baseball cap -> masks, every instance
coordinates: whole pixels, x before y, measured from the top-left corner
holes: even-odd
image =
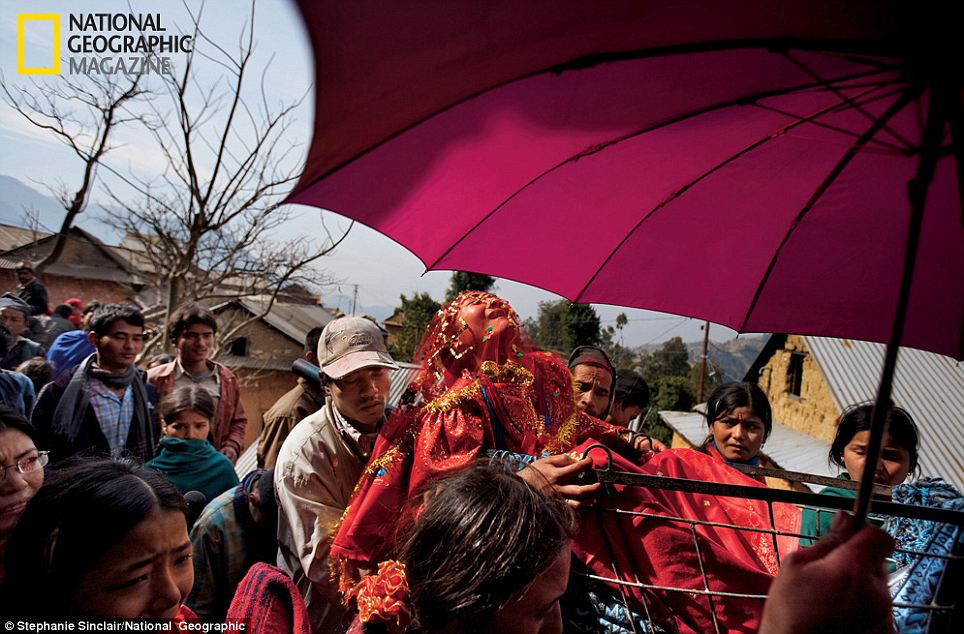
[[[344,317],[333,320],[326,325],[319,339],[317,357],[322,372],[330,378],[337,380],[354,371],[365,367],[376,366],[398,369],[385,345],[382,333],[378,326],[370,320],[362,317]]]

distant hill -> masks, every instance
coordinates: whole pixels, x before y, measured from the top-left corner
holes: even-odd
[[[729,381],[737,381],[742,380],[750,366],[757,357],[768,339],[770,335],[760,336],[743,336],[721,343],[710,340],[708,348],[708,354],[710,361],[719,365],[724,370],[724,380]],[[687,347],[691,364],[699,361],[702,350],[702,342],[687,343]]]
[[[41,230],[52,232],[59,231],[65,214],[64,209],[56,199],[48,194],[41,185],[34,183],[28,184],[8,175],[0,175],[0,223],[26,227],[24,220],[27,209],[35,212]],[[119,242],[121,236],[98,220],[104,215],[104,208],[96,204],[90,204],[83,214],[73,223],[101,239],[111,244]]]
[[[25,210],[35,209],[42,229],[49,231],[56,231],[64,215],[64,210],[55,199],[12,177],[0,174],[0,221],[9,224],[22,225],[25,215]]]
[[[724,370],[724,380],[729,381],[740,381],[760,352],[768,339],[769,335],[743,336],[723,342],[710,340],[708,347],[708,355],[711,361],[719,365]],[[686,342],[690,365],[699,361],[702,349],[702,341]],[[653,352],[661,347],[662,343],[642,345],[637,350],[641,352]]]
[[[385,320],[393,314],[396,307],[384,305],[377,305],[369,306],[358,303],[356,307],[356,315],[370,315],[380,322]],[[326,307],[333,308],[339,308],[346,314],[350,314],[352,301],[351,297],[348,295],[337,293],[323,295],[323,302]]]

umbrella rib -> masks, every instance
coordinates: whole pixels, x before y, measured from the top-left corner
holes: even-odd
[[[653,124],[642,129],[629,132],[621,136],[587,148],[576,154],[568,157],[537,175],[508,196],[498,205],[483,216],[444,251],[430,263],[426,263],[426,270],[432,270],[470,235],[490,218],[516,197],[540,180],[568,164],[612,146],[656,130],[702,115],[738,105],[754,105],[758,100],[809,89],[826,84],[826,82],[807,82],[809,83],[765,91],[743,96],[699,109],[686,112],[674,117]],[[863,78],[881,74],[880,70],[871,70],[844,76],[832,81],[847,81],[858,78]]]
[[[949,100],[947,117],[949,121],[952,143],[952,152],[955,158],[959,196],[959,203],[961,207],[961,222],[964,227],[964,105],[960,91],[953,100]],[[964,357],[964,349],[961,354],[958,358]]]
[[[547,67],[537,69],[486,87],[443,106],[423,116],[338,164],[329,168],[303,187],[295,186],[295,190],[288,196],[302,191],[337,172],[352,162],[370,153],[406,132],[443,113],[493,90],[509,84],[546,73],[560,74],[565,71],[591,67],[599,64],[694,52],[707,52],[765,47],[771,50],[785,50],[792,49],[825,51],[842,43],[838,41],[798,40],[790,38],[780,38],[772,41],[748,40],[723,41],[705,45],[684,45],[615,53],[595,54]],[[871,66],[872,70],[857,73],[854,77],[878,74],[887,67],[876,60],[868,60],[852,54],[840,54],[841,58]],[[884,55],[893,54],[884,48],[875,52]],[[866,54],[875,54],[869,50]]]
[[[822,82],[823,78],[805,64],[796,58],[788,51],[783,51],[782,54],[786,59],[816,80]],[[908,150],[915,150],[915,145],[899,134],[884,125],[884,129],[894,138],[900,142],[904,143]],[[849,104],[859,113],[872,122],[877,120],[877,117],[867,111],[854,102]],[[850,98],[845,95],[830,82],[826,83],[827,88],[839,97],[850,102]]]
[[[955,96],[948,99],[948,109],[947,118],[950,124],[953,154],[955,158],[959,196],[958,202],[961,207],[961,223],[964,227],[964,105],[959,90]],[[964,313],[962,312],[960,346],[956,359],[964,359]]]
[[[769,142],[783,135],[790,130],[836,109],[843,101],[825,107],[806,117],[792,116],[795,120],[776,131],[771,133],[723,160],[677,189],[656,205],[638,221],[636,225],[627,233],[613,249],[583,286],[573,301],[578,302],[583,295],[614,256],[637,230],[645,222],[657,212],[684,194],[695,185],[732,162]],[[871,87],[857,97],[876,91],[877,87]]]
[[[814,119],[809,122],[812,124],[839,133],[843,135],[852,137],[856,139],[860,136],[857,132],[823,122]],[[889,142],[878,139],[872,139],[870,143],[905,155],[911,152],[907,147],[899,146]],[[788,117],[793,118],[800,118],[798,115],[779,108],[759,103],[754,103],[755,107]],[[889,91],[865,102],[876,101],[882,99],[886,99],[907,89],[902,87],[900,90]]]
[[[775,251],[757,288],[743,321],[740,326],[739,331],[745,331],[765,287],[784,248],[792,235],[805,217],[834,181],[849,164],[863,146],[878,132],[885,127],[886,123],[897,113],[919,96],[923,90],[923,85],[916,84],[911,87],[884,112],[851,147],[837,163],[799,212],[791,223],[781,242]]]

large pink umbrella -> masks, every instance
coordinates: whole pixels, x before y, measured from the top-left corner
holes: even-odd
[[[485,2],[303,2],[299,2],[316,53],[316,129],[304,174],[289,200],[330,209],[373,227],[414,252],[429,269],[455,269],[486,273],[539,286],[577,301],[634,306],[708,319],[740,331],[784,332],[887,341],[964,358],[964,232],[961,209],[961,42],[948,16],[925,15],[917,4],[872,0],[784,2],[761,1]],[[885,371],[880,398],[889,398],[890,371]]]

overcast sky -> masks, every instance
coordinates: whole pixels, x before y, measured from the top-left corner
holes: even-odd
[[[355,225],[345,242],[321,264],[332,277],[343,281],[341,287],[332,289],[327,303],[337,303],[330,295],[340,292],[349,297],[357,283],[358,303],[363,306],[395,306],[400,293],[426,291],[439,300],[448,286],[449,272],[426,272],[417,257],[375,231]],[[294,5],[284,0],[261,0],[257,6],[255,25],[257,71],[273,56],[266,83],[270,97],[282,101],[292,101],[311,88],[312,62],[308,41]],[[40,190],[37,181],[64,180],[69,186],[79,180],[79,161],[49,135],[31,126],[5,104],[0,104],[0,174],[10,175]],[[0,67],[8,84],[24,84],[25,78],[17,75],[17,13],[60,13],[62,53],[65,57],[69,13],[126,12],[128,4],[121,0],[0,0]],[[681,317],[618,307],[596,306],[605,325],[614,323],[617,314],[624,311],[630,319],[623,333],[626,346],[658,342],[677,335],[690,342],[701,338],[700,321]],[[236,42],[247,15],[243,0],[216,0],[207,2],[202,24],[216,42],[226,47]],[[113,164],[144,173],[159,169],[161,159],[146,136],[128,129],[119,140],[125,145],[110,156]],[[553,294],[507,280],[498,280],[497,292],[513,304],[523,318],[536,315],[538,301],[559,299]],[[162,23],[169,32],[186,31],[188,22],[181,2],[171,0],[131,1],[134,12],[161,14]],[[310,97],[298,112],[289,134],[301,146],[291,159],[302,163],[310,138],[313,106]],[[289,236],[305,235],[317,230],[322,212],[312,208],[300,207],[296,219],[285,228]],[[27,28],[25,46],[28,64],[42,56],[51,35],[40,28]],[[330,212],[324,212],[326,225],[334,231],[348,227],[345,219]],[[712,339],[726,340],[736,333],[719,325],[711,328]],[[58,76],[38,77],[42,81],[58,81]],[[95,193],[94,200],[106,202],[102,193]],[[170,57],[176,66],[180,58],[176,53]],[[341,300],[343,310],[350,308]]]

